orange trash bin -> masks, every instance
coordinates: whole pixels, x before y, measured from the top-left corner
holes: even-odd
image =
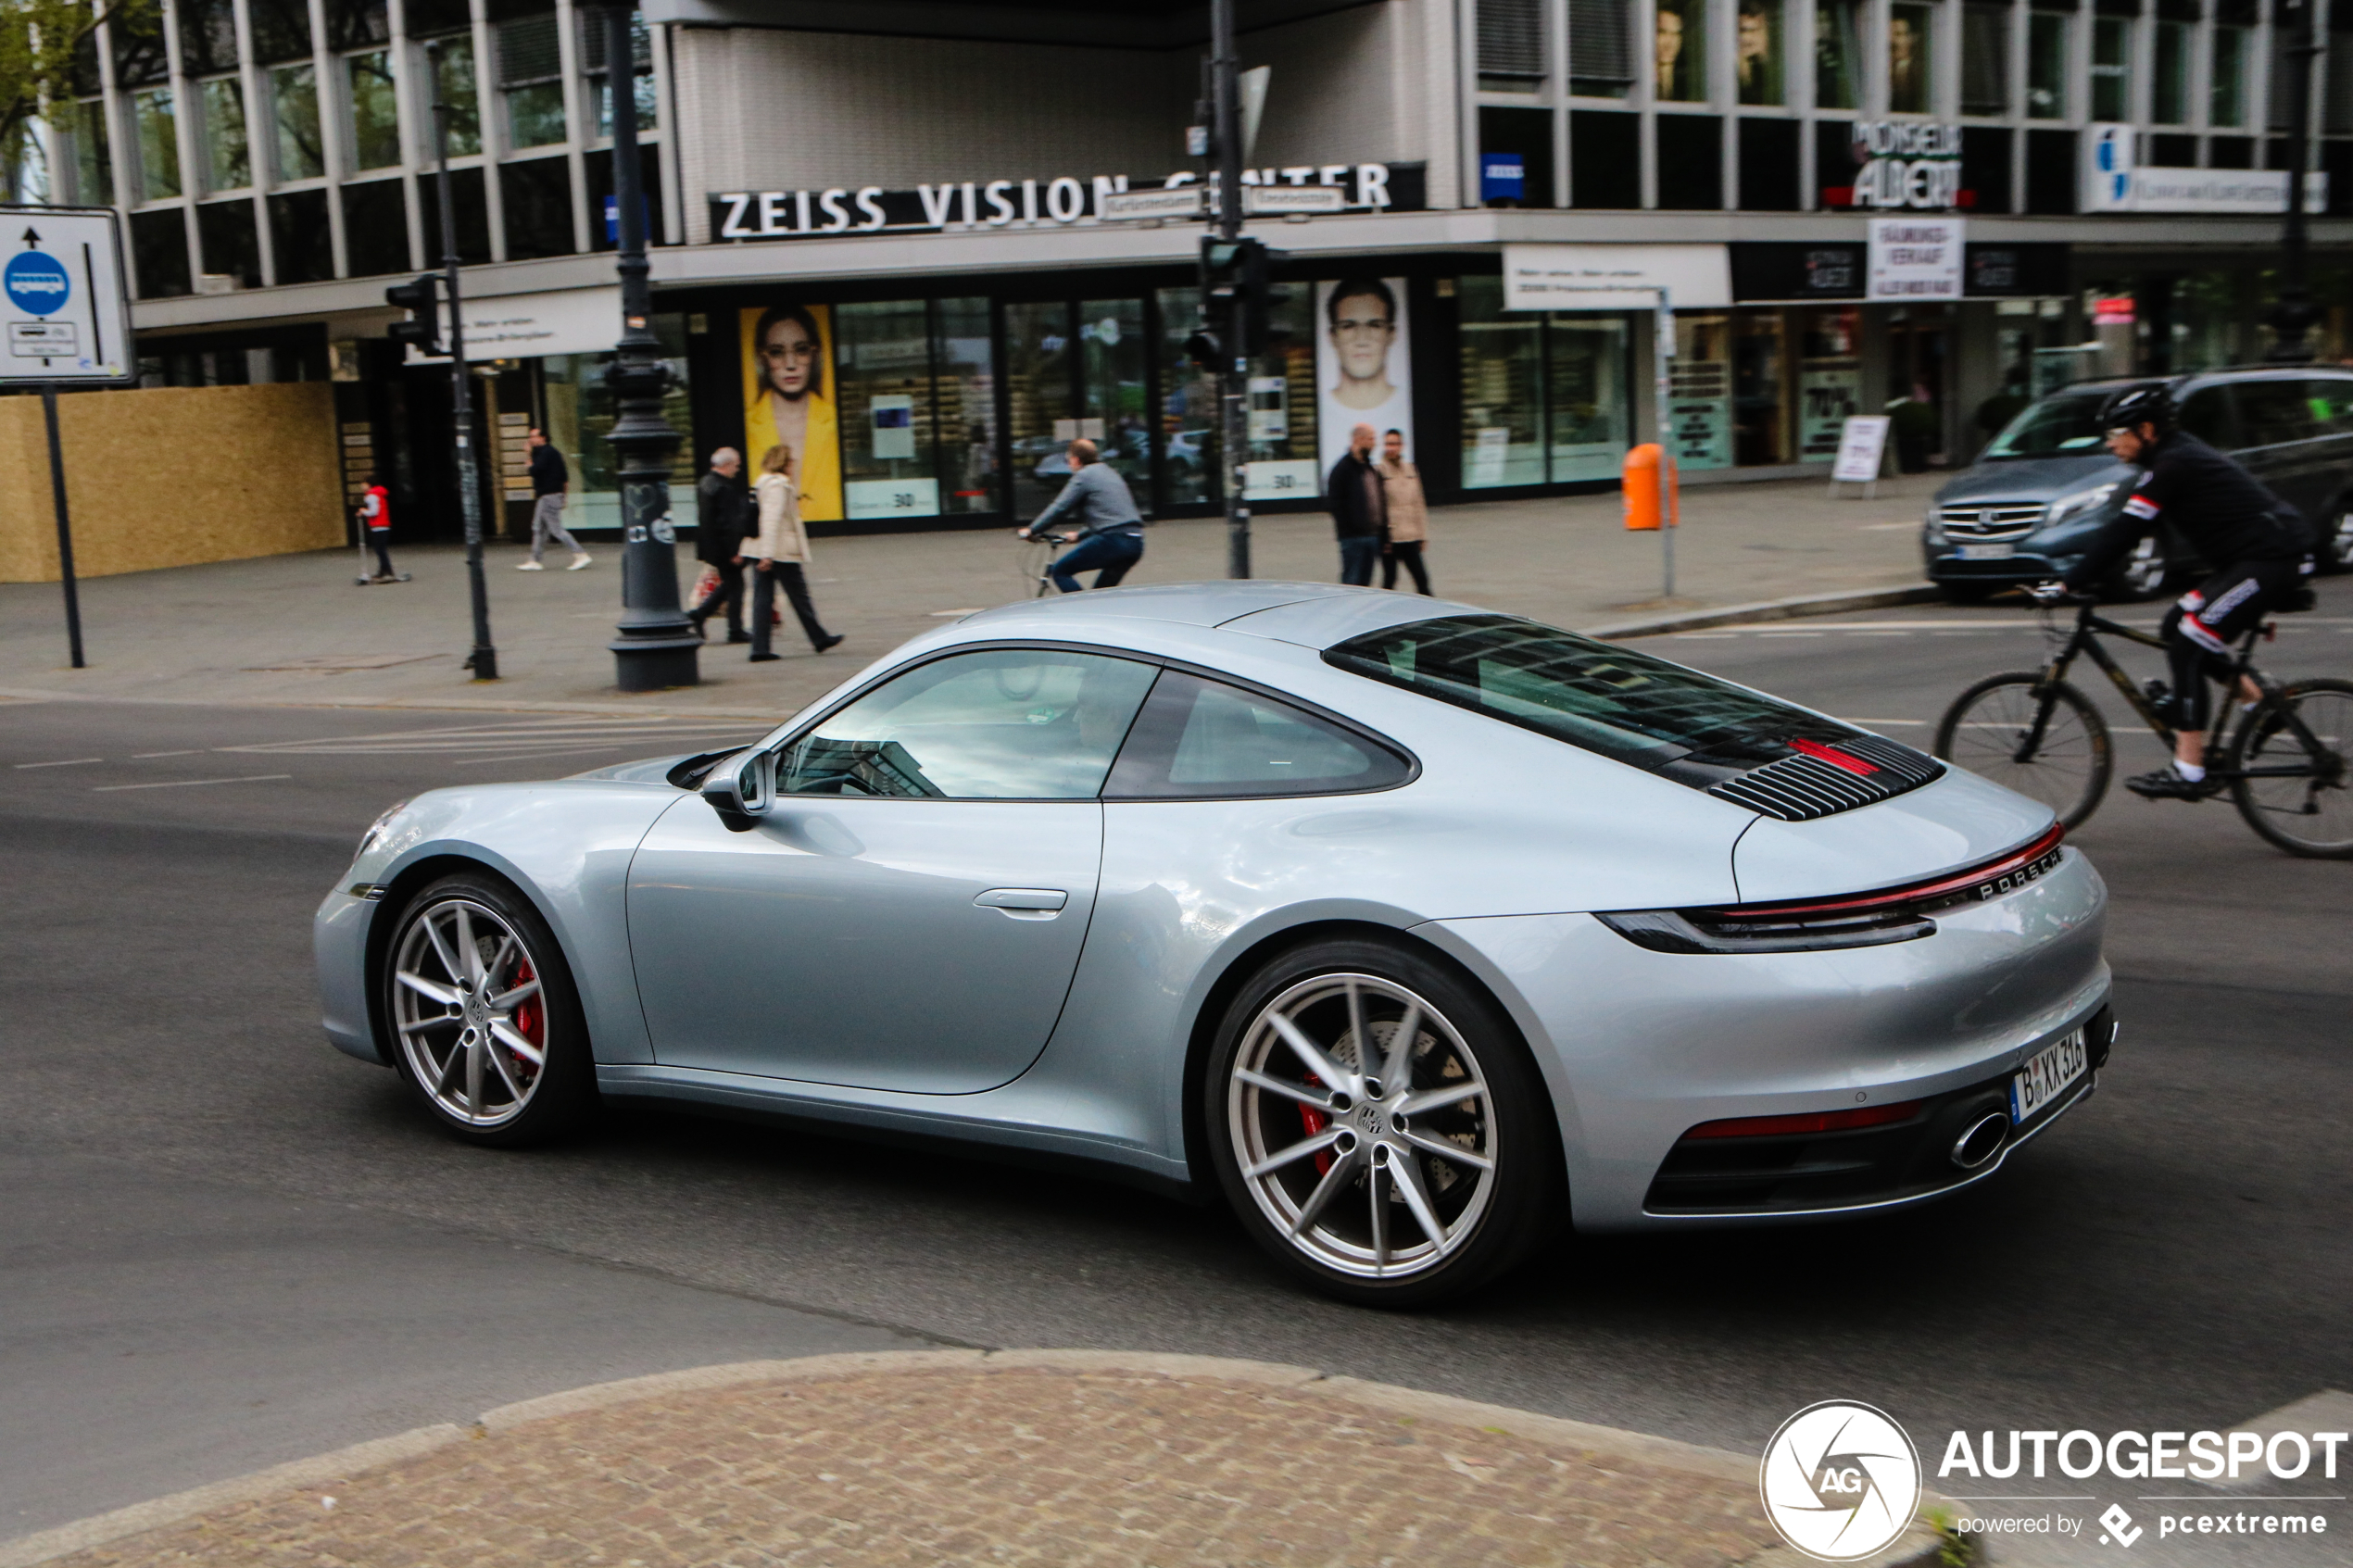
[[[1659,443],[1636,445],[1628,451],[1622,470],[1624,525],[1629,531],[1659,530],[1663,515],[1667,526],[1680,526],[1679,487],[1673,464]]]

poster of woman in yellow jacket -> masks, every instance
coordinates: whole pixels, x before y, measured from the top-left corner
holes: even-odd
[[[806,521],[838,521],[844,516],[837,412],[827,388],[832,361],[829,307],[786,304],[739,312],[746,388],[745,449],[753,471],[761,471],[766,451],[781,443],[798,456],[799,515]]]

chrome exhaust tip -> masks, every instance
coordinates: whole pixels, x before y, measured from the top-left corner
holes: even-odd
[[[1952,1162],[1961,1170],[1974,1170],[1983,1165],[2000,1152],[2007,1139],[2010,1122],[2006,1111],[1992,1111],[1974,1123],[1956,1142],[1949,1152]]]

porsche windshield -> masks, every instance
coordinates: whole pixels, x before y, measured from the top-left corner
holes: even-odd
[[[1474,710],[1654,771],[1687,759],[1737,770],[1780,758],[1794,736],[1832,743],[1859,732],[1755,692],[1642,653],[1506,615],[1472,615],[1414,622],[1358,636],[1325,650],[1324,659],[1339,668]]]

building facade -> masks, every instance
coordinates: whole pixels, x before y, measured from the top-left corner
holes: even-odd
[[[1608,486],[1630,442],[1663,439],[1689,483],[1826,471],[1846,415],[1893,409],[1906,465],[1964,462],[2017,399],[2090,374],[2185,370],[2261,356],[2285,185],[2286,28],[2258,0],[1243,0],[1242,65],[1270,69],[1244,197],[1280,259],[1276,339],[1250,376],[1250,491],[1261,506],[1308,506],[1353,423],[1402,431],[1438,500]],[[1038,6],[939,0],[648,0],[631,23],[661,333],[677,370],[682,481],[712,446],[795,446],[818,530],[977,525],[1032,516],[1061,483],[1067,439],[1093,435],[1154,516],[1221,506],[1214,393],[1182,351],[1198,320],[1199,161],[1185,151],[1202,90],[1206,7]],[[604,13],[564,0],[166,0],[157,26],[108,25],[86,52],[81,95],[12,156],[19,195],[123,210],[144,379],[151,385],[333,380],[349,483],[381,469],[409,533],[454,532],[447,367],[404,364],[385,339],[384,286],[439,263],[434,88],[447,106],[447,156],[493,517],[512,530],[527,511],[522,433],[538,423],[573,460],[576,525],[615,521],[604,352],[617,331]],[[2309,185],[2322,358],[2347,354],[2353,232],[2353,0],[2322,0]],[[1653,398],[1658,286],[1674,306],[1668,408]]]

